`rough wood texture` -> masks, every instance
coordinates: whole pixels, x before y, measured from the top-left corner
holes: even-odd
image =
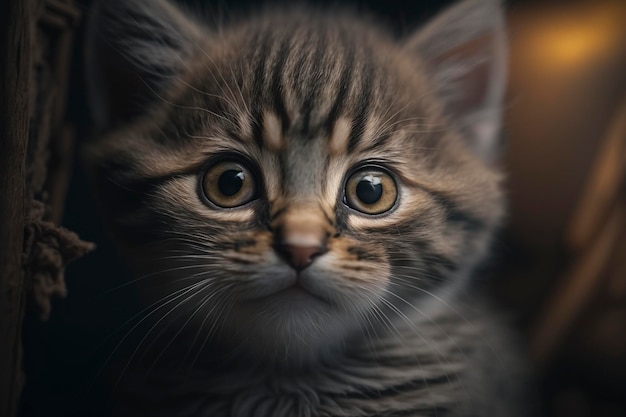
[[[21,369],[21,325],[24,309],[24,288],[21,263],[24,219],[25,179],[25,160],[29,129],[30,102],[29,87],[31,64],[31,19],[33,8],[30,0],[9,0],[0,3],[0,113],[2,120],[0,124],[0,194],[3,200],[0,206],[0,415],[10,417],[16,414],[18,401],[23,381]]]
[[[72,128],[64,122],[66,89],[74,23],[80,14],[71,2],[56,0],[10,0],[0,3],[0,116],[0,194],[3,200],[0,209],[0,417],[15,417],[24,380],[22,369],[21,327],[26,305],[34,306],[40,317],[47,318],[50,313],[50,297],[65,295],[64,268],[69,262],[92,249],[93,245],[81,241],[76,234],[58,226],[62,214],[66,187],[69,180],[73,143]]]
[[[77,235],[59,225],[63,212],[66,188],[70,178],[74,143],[71,126],[65,121],[66,93],[74,27],[81,15],[71,0],[42,0],[37,8],[36,23],[36,36],[33,48],[30,94],[33,99],[31,117],[31,128],[26,158],[26,210],[23,252],[24,272],[24,282],[27,292],[27,311],[36,313],[44,321],[51,315],[51,299],[65,297],[67,293],[64,277],[64,266],[94,248],[92,244],[81,241]]]

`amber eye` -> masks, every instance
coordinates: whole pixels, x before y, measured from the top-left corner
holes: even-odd
[[[345,193],[345,200],[347,205],[363,213],[373,215],[384,213],[393,207],[397,199],[397,189],[396,184],[392,177],[383,169],[375,167],[367,167],[353,173],[349,178],[346,184]]]
[[[205,173],[202,179],[202,189],[205,196],[208,200],[217,206],[225,208],[231,208],[243,205],[253,200],[257,197],[257,188],[255,179],[250,170],[242,162],[236,161],[220,161],[208,169]]]

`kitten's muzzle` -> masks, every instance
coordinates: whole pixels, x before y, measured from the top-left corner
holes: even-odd
[[[326,244],[332,228],[322,210],[315,202],[301,201],[290,203],[274,220],[271,226],[275,237],[274,250],[285,262],[298,272],[303,270],[312,264],[316,258],[324,254],[327,249]]]
[[[326,252],[325,245],[320,244],[308,245],[303,245],[284,243],[280,243],[275,246],[276,252],[292,267],[297,271],[300,271],[306,268],[312,264],[315,258]]]

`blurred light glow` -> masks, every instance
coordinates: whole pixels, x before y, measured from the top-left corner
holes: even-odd
[[[616,52],[619,38],[623,40],[624,28],[626,24],[626,2],[614,2],[599,1],[597,2],[590,2],[584,5],[574,6],[565,13],[561,10],[557,13],[552,13],[548,16],[544,16],[538,24],[533,26],[529,41],[531,50],[539,54],[546,63],[562,67],[576,66],[597,58]]]

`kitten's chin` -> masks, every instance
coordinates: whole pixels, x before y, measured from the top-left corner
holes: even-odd
[[[224,327],[230,334],[234,346],[245,354],[259,359],[290,364],[313,362],[338,350],[345,338],[357,324],[347,315],[336,308],[328,301],[309,291],[299,284],[295,284],[265,297],[249,300],[233,309]]]

